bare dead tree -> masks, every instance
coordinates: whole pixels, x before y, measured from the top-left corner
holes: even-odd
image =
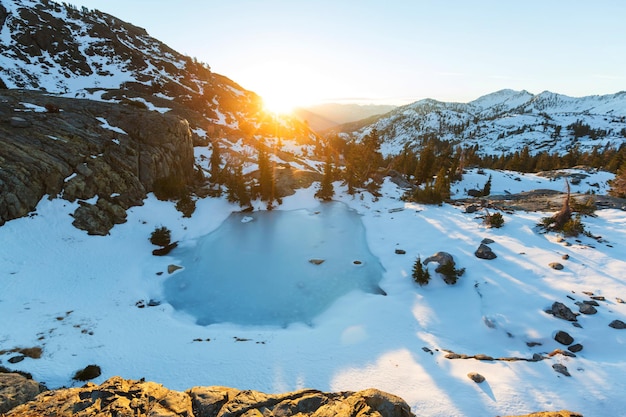
[[[572,215],[572,210],[570,204],[570,198],[571,192],[569,183],[566,179],[566,187],[567,193],[564,199],[563,205],[559,211],[552,216],[552,222],[551,229],[556,230],[562,230],[565,224],[571,219]]]

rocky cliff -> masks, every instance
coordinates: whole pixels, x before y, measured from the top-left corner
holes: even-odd
[[[33,210],[42,197],[61,197],[69,201],[79,201],[80,205],[74,214],[76,226],[93,234],[105,235],[114,224],[124,222],[127,208],[140,204],[159,178],[174,177],[187,184],[194,174],[194,160],[192,135],[186,120],[136,106],[50,96],[42,93],[16,90],[0,90],[0,225],[11,219],[24,216]]]

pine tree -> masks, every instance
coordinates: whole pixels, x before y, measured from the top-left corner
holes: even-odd
[[[419,158],[416,169],[414,175],[415,179],[418,184],[424,183],[432,177],[434,173],[433,168],[435,160],[435,155],[433,146],[429,142],[422,150],[420,153]]]
[[[258,153],[259,179],[259,195],[262,201],[272,202],[275,198],[274,194],[275,188],[274,178],[272,166],[266,150],[260,145],[257,147]]]
[[[608,182],[611,187],[609,193],[610,195],[621,198],[626,198],[626,162],[624,162],[619,169],[614,179]]]
[[[364,187],[371,177],[383,163],[383,158],[380,152],[381,141],[375,129],[364,137],[360,143],[352,142],[348,143],[345,147],[345,164],[346,166],[345,179],[350,194],[354,194],[354,189]]]
[[[247,189],[243,178],[242,167],[240,164],[237,164],[229,173],[228,177],[226,179],[226,184],[228,188],[227,198],[229,202],[238,202],[240,206],[250,206],[250,196]]]
[[[211,181],[216,184],[222,184],[223,180],[220,167],[222,162],[221,159],[221,153],[219,145],[217,141],[212,141],[212,153],[210,159],[210,165]]]
[[[440,203],[441,202],[449,198],[450,198],[450,182],[448,177],[446,168],[442,166],[439,170],[437,174],[434,186],[434,193],[439,196]]]
[[[430,280],[430,274],[427,268],[424,270],[420,257],[418,256],[414,263],[413,269],[412,276],[415,282],[422,286],[428,284]]]
[[[319,190],[316,192],[315,197],[323,201],[330,201],[334,195],[333,180],[333,175],[332,156],[331,152],[327,149],[326,161],[324,167],[324,171],[322,180],[320,186]]]
[[[491,187],[492,175],[490,175],[488,179],[483,188],[482,192],[482,196],[489,196],[491,192]]]

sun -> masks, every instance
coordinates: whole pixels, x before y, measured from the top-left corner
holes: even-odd
[[[295,109],[298,105],[294,99],[294,98],[286,94],[284,94],[280,91],[271,91],[270,94],[266,93],[262,95],[263,105],[266,111],[276,114],[291,114]]]
[[[290,114],[297,108],[315,102],[320,90],[317,80],[316,74],[312,72],[311,68],[296,62],[284,60],[269,60],[255,64],[250,70],[247,85],[261,97],[265,108],[268,112],[276,114]]]

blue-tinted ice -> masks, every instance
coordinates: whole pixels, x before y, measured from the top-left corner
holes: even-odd
[[[181,259],[184,269],[165,281],[165,297],[173,307],[186,312],[197,318],[198,323],[203,325],[226,322],[247,325],[285,325],[295,322],[309,323],[339,298],[354,290],[379,294],[383,293],[378,284],[382,276],[383,267],[367,246],[364,227],[358,214],[340,202],[323,203],[314,210],[277,211],[245,213],[234,213],[215,231],[199,239],[197,246],[177,249],[173,254]],[[310,260],[324,260],[317,265]]]

